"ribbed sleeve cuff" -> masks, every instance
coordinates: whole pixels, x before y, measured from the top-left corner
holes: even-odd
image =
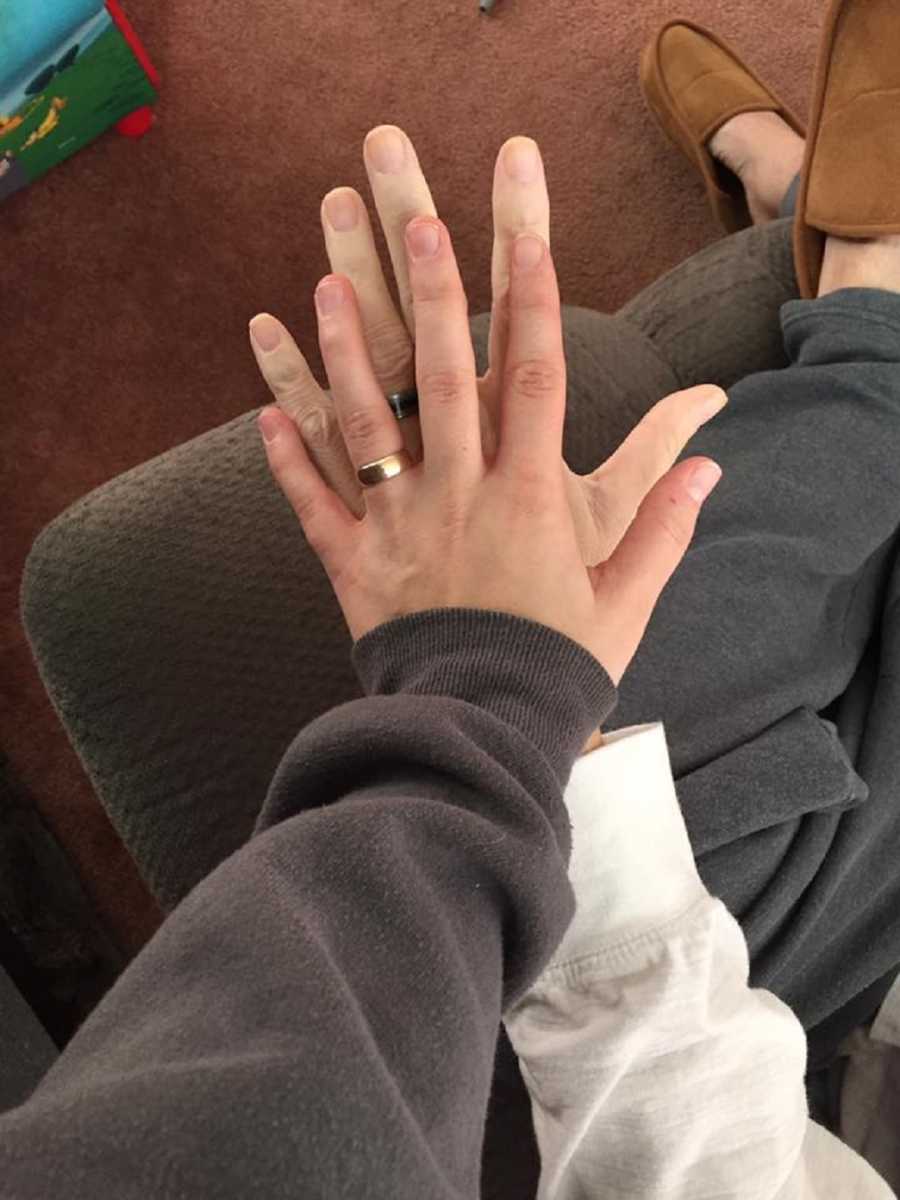
[[[492,610],[448,607],[411,614],[383,623],[359,639],[353,646],[352,661],[367,695],[413,694],[452,697],[473,703],[514,727],[541,750],[563,782],[591,732],[604,723],[617,705],[618,693],[606,670],[586,649],[556,630],[525,618]]]

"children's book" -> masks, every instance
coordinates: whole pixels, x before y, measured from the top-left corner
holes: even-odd
[[[149,106],[156,102],[159,77],[116,0],[0,0],[0,202],[70,157],[115,124],[129,136],[139,136],[151,123]]]

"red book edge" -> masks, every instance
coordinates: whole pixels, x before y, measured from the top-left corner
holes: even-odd
[[[152,63],[147,52],[124,13],[118,0],[106,0],[106,6],[114,22],[118,26],[133,52],[153,84],[158,89],[161,83],[160,77]]]

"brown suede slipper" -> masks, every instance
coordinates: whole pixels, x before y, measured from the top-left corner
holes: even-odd
[[[801,295],[808,300],[817,297],[827,234],[861,239],[900,233],[900,5],[897,0],[832,0],[825,22],[815,74],[810,123],[794,226],[794,256]]]
[[[699,170],[705,183],[713,214],[726,232],[734,232],[752,224],[742,184],[737,176],[709,153],[707,143],[727,120],[743,112],[775,111],[803,138],[805,129],[791,110],[766,86],[727,43],[702,26],[688,20],[677,19],[666,23],[642,53],[640,61],[640,82],[645,101],[668,137]]]

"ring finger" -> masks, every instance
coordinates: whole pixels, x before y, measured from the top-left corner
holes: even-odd
[[[356,469],[405,448],[399,422],[387,404],[375,374],[363,330],[353,287],[346,277],[330,274],[320,281],[316,290],[316,305],[320,348],[331,388],[335,411],[351,462]]]

